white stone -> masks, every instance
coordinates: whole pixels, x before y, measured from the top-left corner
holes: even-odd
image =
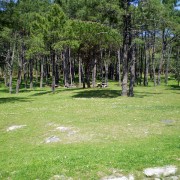
[[[169,176],[175,175],[177,171],[177,167],[173,166],[166,166],[164,169],[163,177],[164,175],[164,177]]]
[[[6,131],[9,132],[7,131],[11,131],[22,128],[28,125],[14,125],[9,127],[8,127]]]
[[[59,142],[60,141],[59,137],[55,136],[51,136],[51,137],[46,138],[45,143],[50,143]]]
[[[109,176],[102,179],[103,180],[134,180],[134,176],[132,175],[127,176],[129,177],[123,176],[118,177],[116,176]]]
[[[57,127],[56,130],[58,130],[62,132],[65,132],[71,130],[69,129],[71,128],[67,127],[59,126],[61,127]]]
[[[160,177],[162,176],[164,177],[168,176],[175,175],[175,174],[177,170],[178,169],[174,166],[166,166],[164,167],[158,167],[152,168],[148,168],[144,170],[144,174],[149,177],[154,177],[152,176],[156,177]]]

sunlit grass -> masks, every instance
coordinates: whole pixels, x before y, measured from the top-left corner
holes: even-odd
[[[174,85],[173,80],[168,86],[152,87],[154,86],[144,87],[135,87],[135,98],[126,98],[120,96],[120,88],[117,84],[111,81],[108,88],[101,89],[97,88],[93,89],[71,89],[57,88],[55,94],[51,93],[50,88],[46,88],[42,89],[36,88],[33,91],[27,90],[20,91],[18,95],[14,94],[10,95],[2,85],[0,89],[0,179],[49,179],[55,175],[62,175],[76,179],[98,179],[111,173],[115,169],[123,174],[133,173],[136,175],[147,167],[169,165],[179,165],[180,143],[180,89]],[[60,138],[60,142],[46,144],[45,139],[51,136],[56,136]],[[12,125],[28,125],[23,128],[8,132],[5,130]],[[60,126],[69,127],[69,131],[62,132],[55,129]],[[170,123],[165,123],[164,120],[171,120]]]

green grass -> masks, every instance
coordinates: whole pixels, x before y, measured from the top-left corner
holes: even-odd
[[[173,81],[167,86],[154,87],[150,85],[149,87],[135,87],[135,98],[120,97],[120,89],[117,85],[117,83],[111,82],[109,87],[104,89],[73,89],[57,88],[55,94],[52,94],[50,88],[46,88],[42,89],[36,88],[32,91],[22,89],[18,95],[14,94],[10,95],[7,89],[2,86],[0,88],[0,179],[11,179],[15,180],[32,179],[49,179],[55,175],[62,175],[76,179],[97,179],[112,174],[114,169],[124,175],[132,173],[137,177],[144,168],[149,167],[169,165],[174,165],[179,166],[180,154],[180,88],[174,85]],[[60,132],[55,129],[59,126],[63,126],[70,127],[75,133],[70,135],[66,132]],[[61,141],[57,143],[52,143],[48,144],[44,143],[45,139],[51,136],[58,136]],[[28,125],[20,129],[9,132],[5,130],[12,125]],[[161,120],[172,120],[172,124],[166,124]]]

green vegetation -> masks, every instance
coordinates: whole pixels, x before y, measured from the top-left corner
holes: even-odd
[[[130,98],[119,96],[120,92],[117,82],[109,82],[109,88],[77,89],[66,89],[59,86],[53,94],[48,86],[43,89],[37,88],[30,90],[21,89],[19,94],[8,94],[8,88],[1,85],[0,92],[0,179],[11,179],[15,180],[28,179],[49,179],[55,175],[62,175],[76,179],[98,179],[110,174],[115,169],[123,174],[134,173],[136,177],[144,168],[148,167],[170,165],[179,165],[180,143],[179,139],[180,125],[180,90],[176,83],[171,79],[168,86],[159,86],[153,87],[153,84],[149,84],[149,87],[139,86],[135,88],[135,98]],[[60,141],[55,143],[45,143],[45,139],[52,136],[60,137]],[[75,132],[71,134],[67,131],[61,132],[55,129],[60,126],[68,127]],[[13,125],[28,125],[22,128],[7,132],[7,128]]]

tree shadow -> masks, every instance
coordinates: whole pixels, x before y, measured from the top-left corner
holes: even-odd
[[[0,89],[0,93],[9,93],[9,89]]]
[[[32,97],[35,96],[40,96],[48,94],[51,94],[53,92],[49,90],[47,91],[48,90],[44,91],[43,90],[40,92],[38,92],[31,95]]]
[[[152,92],[135,92],[134,94],[136,95],[133,97],[137,98],[141,98],[148,97],[150,96],[163,94],[164,93]]]
[[[21,102],[25,102],[30,101],[28,98],[16,97],[2,97],[4,98],[0,98],[0,104],[9,103]]]
[[[172,90],[180,90],[180,86],[176,85],[169,85],[168,87]]]
[[[120,90],[109,90],[105,89],[91,90],[87,90],[86,88],[86,90],[79,92],[78,92],[74,95],[71,97],[76,98],[116,98],[120,96],[121,94]]]

